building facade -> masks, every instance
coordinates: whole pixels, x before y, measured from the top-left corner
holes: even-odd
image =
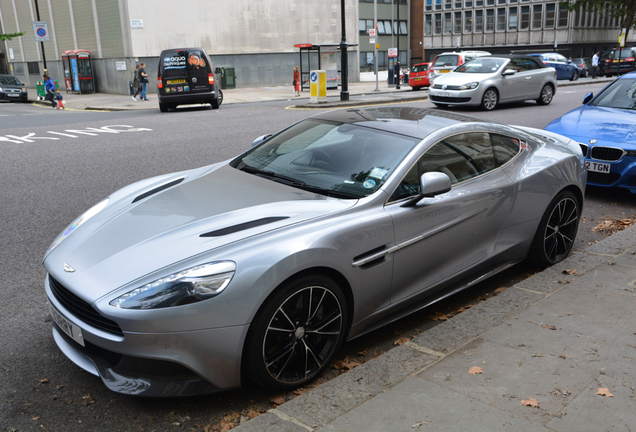
[[[164,49],[183,47],[202,47],[209,53],[214,67],[235,67],[237,87],[263,86],[292,84],[292,68],[300,62],[299,50],[293,46],[300,43],[331,44],[341,42],[341,0],[310,1],[306,0],[231,0],[190,0],[181,3],[165,0],[146,1],[142,0],[0,0],[0,33],[26,33],[22,36],[0,44],[0,62],[4,62],[4,68],[32,88],[42,77],[44,66],[40,43],[36,42],[32,22],[37,20],[36,1],[41,21],[47,21],[51,41],[44,43],[47,68],[54,79],[62,82],[65,72],[59,59],[63,50],[88,49],[92,54],[96,91],[123,94],[128,92],[128,83],[132,78],[135,64],[143,61],[150,76],[156,77],[160,52]],[[347,43],[354,44],[358,43],[358,0],[345,0]],[[348,58],[350,79],[355,81],[359,69],[357,49],[351,46]]]

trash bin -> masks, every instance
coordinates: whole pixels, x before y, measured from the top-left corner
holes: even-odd
[[[129,85],[128,88],[129,92],[129,96],[135,95],[134,94],[133,82],[129,80]]]
[[[222,89],[236,89],[236,84],[235,67],[226,67],[222,69]]]

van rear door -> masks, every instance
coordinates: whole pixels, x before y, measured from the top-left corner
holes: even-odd
[[[167,50],[162,53],[160,65],[160,76],[162,79],[163,88],[160,90],[162,94],[194,93],[201,92],[209,92],[213,90],[213,84],[209,82],[209,74],[212,73],[209,59],[206,53],[201,50]]]

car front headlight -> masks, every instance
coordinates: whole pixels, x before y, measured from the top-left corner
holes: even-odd
[[[208,299],[219,294],[228,286],[236,271],[236,264],[231,261],[221,261],[200,265],[165,277],[128,292],[116,298],[108,303],[112,306],[125,309],[158,309],[189,304]]]
[[[462,85],[460,88],[460,90],[465,90],[474,89],[478,87],[479,83],[477,82],[473,82]]]
[[[76,219],[59,234],[49,247],[45,254],[45,258],[58,244],[75,230],[89,219],[98,213],[106,207],[109,201],[109,198],[106,198],[88,210]]]

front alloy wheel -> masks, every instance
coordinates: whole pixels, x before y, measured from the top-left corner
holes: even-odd
[[[551,85],[547,84],[542,88],[541,93],[539,99],[537,99],[537,103],[541,105],[547,105],[552,101],[554,93],[554,91]]]
[[[302,386],[317,377],[327,366],[344,339],[347,319],[344,296],[337,284],[323,275],[304,276],[289,283],[276,293],[264,306],[252,324],[247,344],[246,361],[249,365],[249,373],[254,380],[267,388],[287,390]]]
[[[492,110],[497,106],[498,100],[498,95],[497,91],[491,88],[486,91],[483,96],[482,101],[482,105],[483,109],[488,110]]]

